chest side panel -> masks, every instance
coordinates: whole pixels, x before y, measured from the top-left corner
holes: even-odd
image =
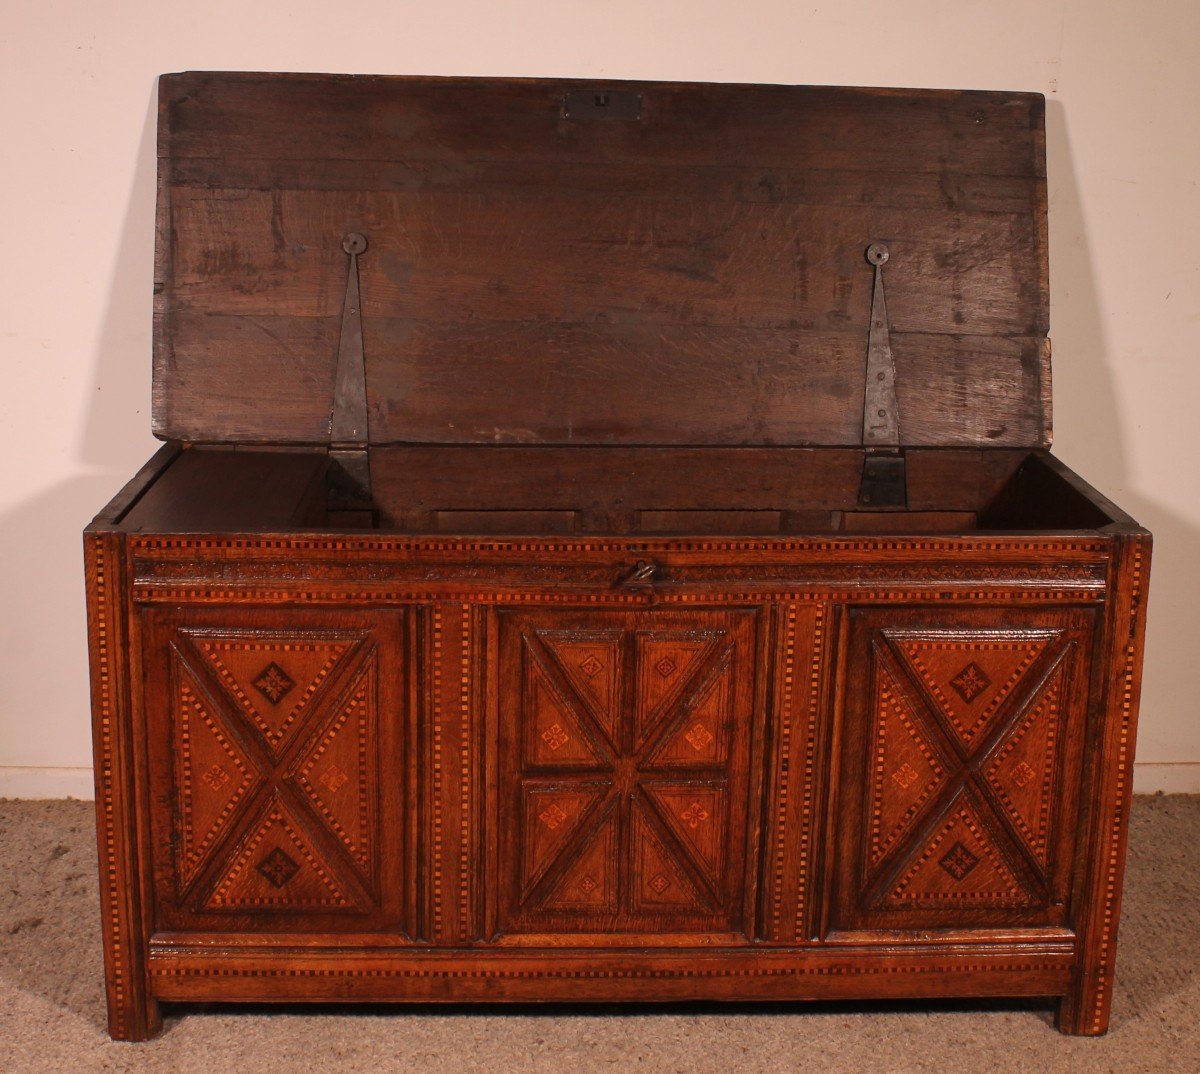
[[[407,700],[403,617],[352,612],[256,611],[242,608],[175,611],[148,615],[144,622],[143,664],[154,807],[152,813],[159,927],[272,931],[364,927],[404,930],[406,914],[402,888],[408,839]]]
[[[1070,892],[1083,757],[1094,612],[1082,609],[1002,611],[977,609],[851,610],[842,697],[841,779],[834,808],[837,863],[831,925],[836,930],[988,928],[1071,925]]]

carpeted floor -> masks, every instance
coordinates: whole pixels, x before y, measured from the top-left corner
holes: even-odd
[[[1103,1039],[1066,1038],[1053,1031],[1051,1009],[1040,1004],[738,1007],[647,1009],[590,1008],[446,1009],[287,1010],[214,1008],[169,1016],[162,1037],[146,1045],[113,1044],[104,1033],[92,803],[72,801],[0,801],[0,1074],[100,1071],[157,1071],[247,1074],[293,1070],[332,1074],[344,1071],[565,1071],[730,1072],[846,1072],[989,1071],[1037,1074],[1163,1071],[1200,1074],[1200,797],[1139,798],[1135,806],[1112,1031]]]

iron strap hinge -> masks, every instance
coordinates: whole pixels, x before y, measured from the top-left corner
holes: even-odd
[[[367,239],[361,234],[352,231],[343,238],[342,245],[349,258],[330,421],[329,454],[332,461],[329,477],[329,505],[331,509],[357,509],[369,505],[372,499],[369,451],[369,433],[358,258],[367,248]]]
[[[891,255],[886,245],[875,241],[866,248],[866,259],[874,267],[874,283],[868,337],[863,400],[862,440],[866,452],[860,486],[859,503],[861,507],[905,507],[907,502],[905,458],[900,448],[899,410],[896,389],[896,371],[891,345],[882,268]]]

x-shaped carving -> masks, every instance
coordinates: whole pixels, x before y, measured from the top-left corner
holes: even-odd
[[[181,901],[188,900],[201,910],[236,849],[277,800],[303,828],[303,835],[318,846],[325,862],[337,865],[337,877],[360,906],[372,901],[345,846],[330,832],[328,818],[320,818],[311,797],[303,790],[302,771],[361,682],[373,660],[374,649],[363,645],[364,637],[338,638],[352,642],[335,672],[318,693],[302,727],[276,755],[250,726],[247,719],[211,666],[199,653],[189,630],[171,646],[178,674],[185,675],[222,734],[237,745],[239,753],[249,764],[254,782],[205,852],[203,862],[178,893]]]
[[[937,788],[907,823],[904,834],[872,866],[869,846],[863,851],[867,882],[862,895],[863,905],[877,905],[946,819],[954,803],[967,794],[998,850],[1004,855],[1035,902],[1048,898],[1046,870],[1029,848],[987,774],[1056,675],[1062,671],[1068,648],[1059,631],[1026,632],[1021,637],[1045,641],[1045,647],[995,712],[990,724],[969,744],[954,728],[930,689],[903,655],[903,641],[936,639],[940,636],[925,632],[883,631],[872,644],[873,678],[877,684],[881,673],[890,680],[928,747],[932,749],[944,774]],[[907,790],[911,769],[894,776],[900,787]]]

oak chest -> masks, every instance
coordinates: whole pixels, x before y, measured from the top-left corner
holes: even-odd
[[[161,79],[153,428],[168,443],[86,531],[98,824],[110,1033],[131,1040],[154,1033],[161,1001],[835,999],[938,996],[1055,996],[1064,1032],[1103,1033],[1111,1002],[1151,537],[1051,455],[1044,101],[1036,94],[717,85],[193,73]]]

